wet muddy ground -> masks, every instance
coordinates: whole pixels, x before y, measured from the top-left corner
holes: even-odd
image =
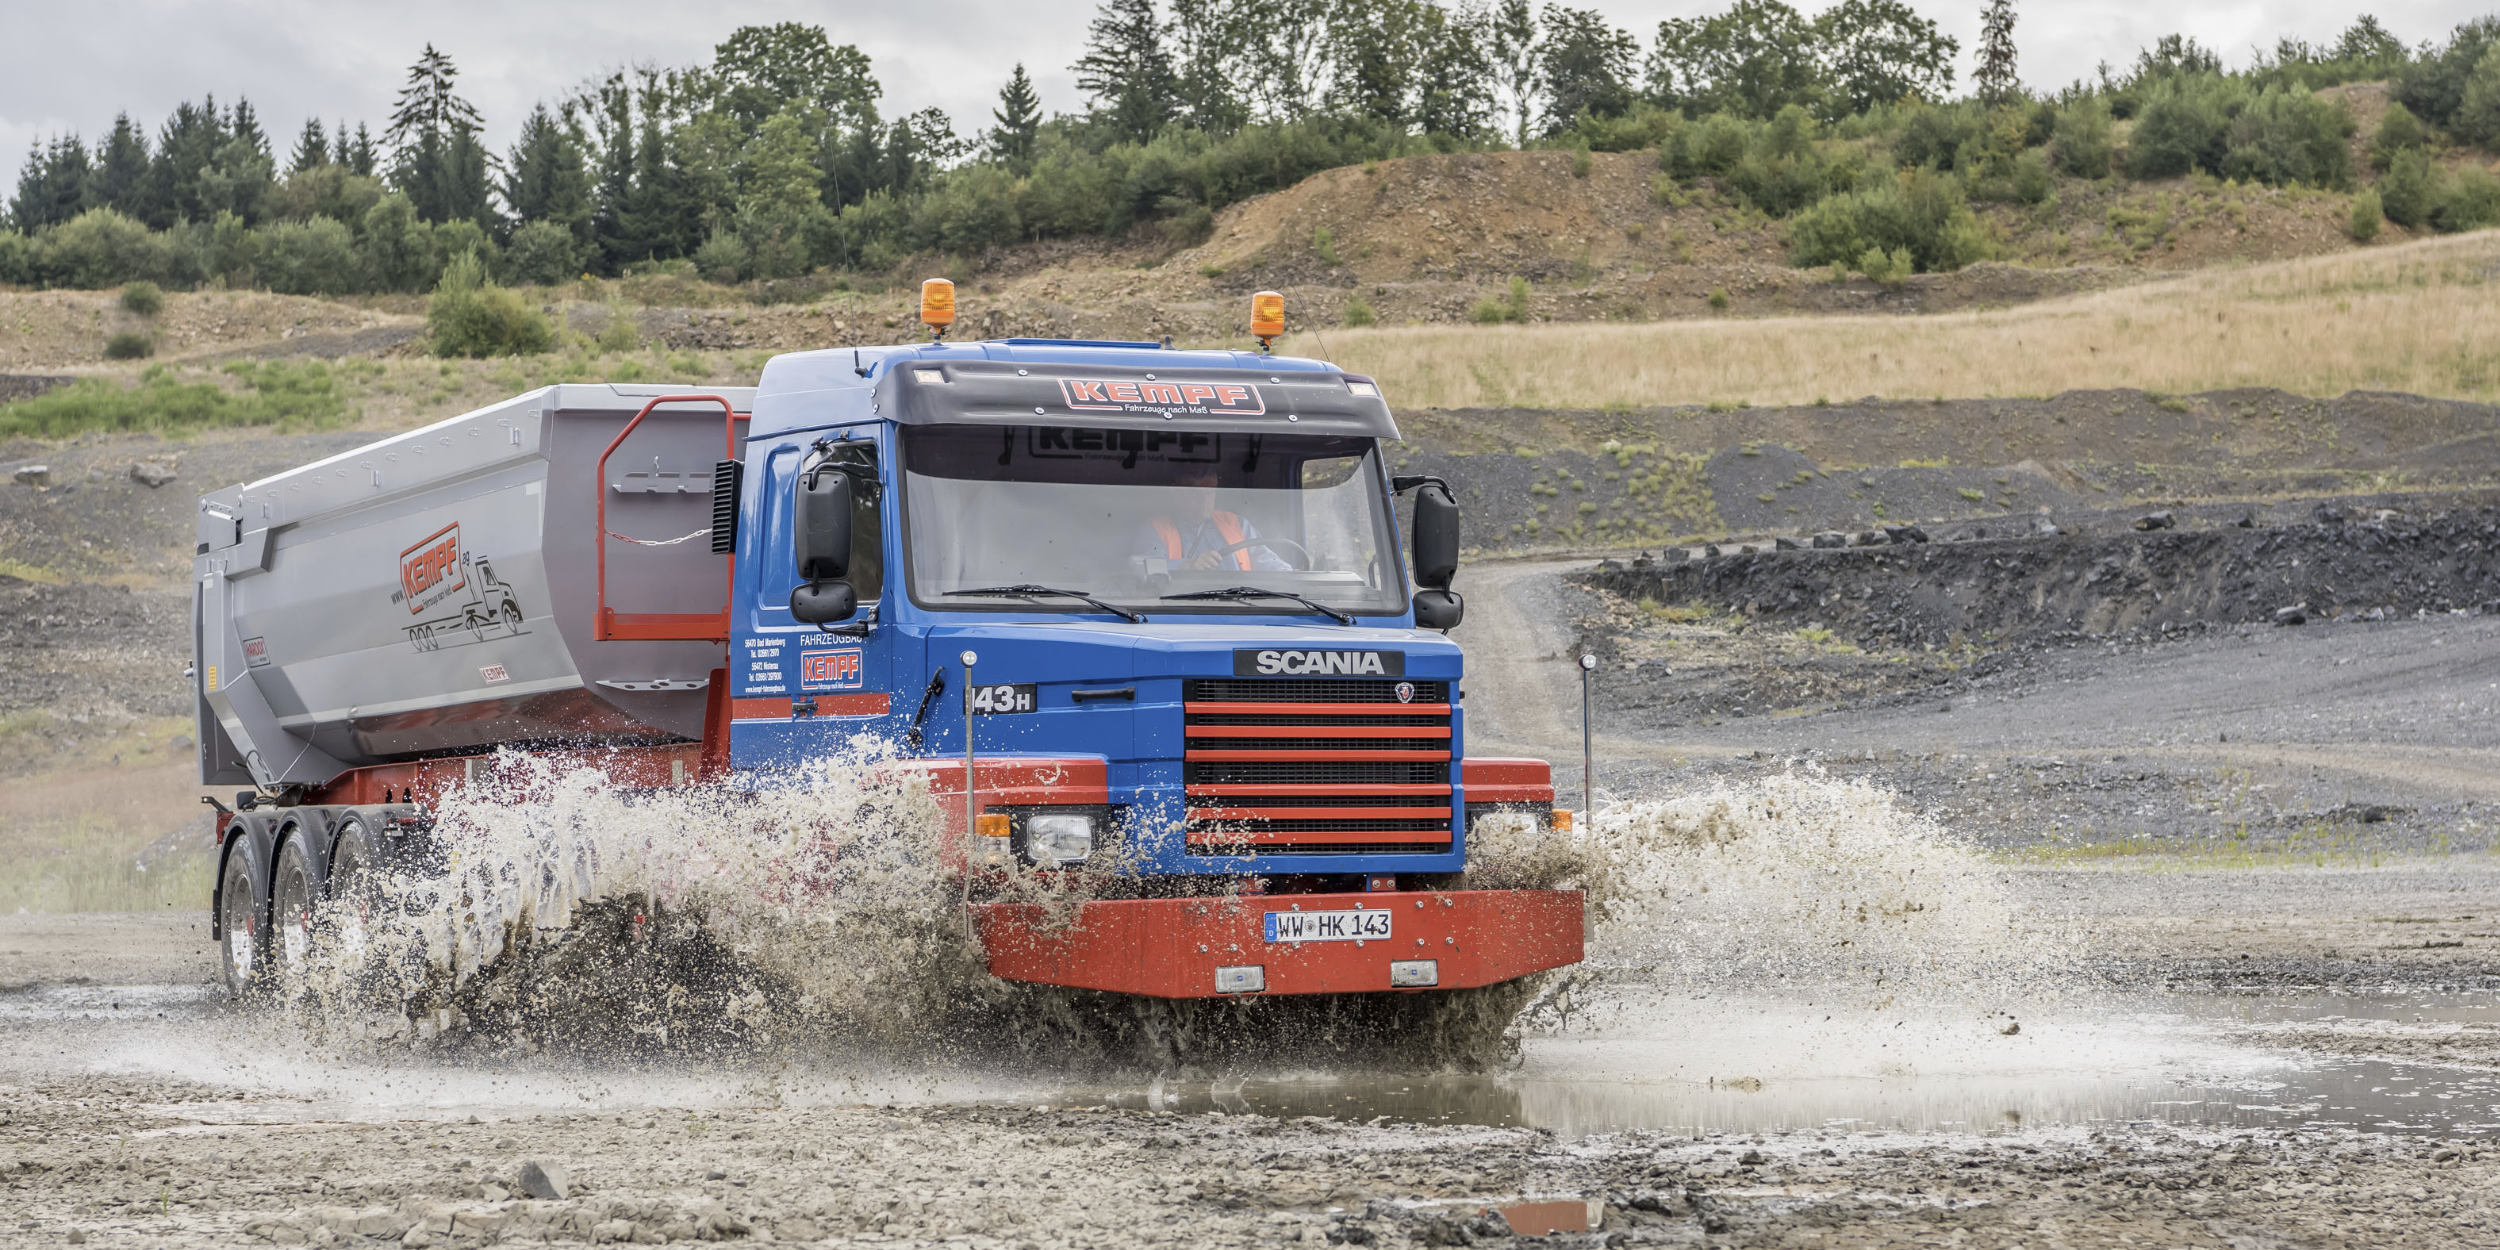
[[[0,918],[0,1244],[189,1245],[688,1241],[1003,1246],[1497,1244],[1555,1227],[1554,1244],[2112,1246],[2500,1245],[2500,861],[2475,832],[2500,783],[2479,671],[2499,664],[2500,630],[2484,617],[2442,618],[2035,652],[2016,664],[1814,705],[1675,716],[1638,697],[1600,705],[1599,783],[1617,799],[1645,801],[1771,774],[1860,782],[1934,818],[1951,854],[1887,869],[1880,844],[1822,864],[1748,859],[1744,841],[1652,921],[1678,927],[1676,943],[1614,958],[1530,1014],[1516,1066],[1476,1076],[1413,1071],[1389,1054],[1210,1072],[1081,1072],[1040,1060],[1009,1068],[798,1048],[699,1063],[614,1064],[325,1048],[215,995],[202,916]],[[1618,609],[1569,586],[1566,567],[1490,564],[1469,572],[1472,745],[1547,754],[1576,789],[1577,699],[1567,657]],[[1893,873],[1918,922],[1963,944],[1946,984],[1825,956],[1856,939],[1826,913],[1784,904],[1814,881]],[[1782,659],[1738,632],[1700,673],[1747,690]],[[1999,908],[2023,967],[1996,967],[1986,928],[1947,921]],[[1622,618],[1623,663],[1672,625]]]

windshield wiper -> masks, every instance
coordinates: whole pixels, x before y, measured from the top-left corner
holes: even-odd
[[[1340,624],[1352,626],[1356,619],[1350,614],[1296,593],[1249,586],[1236,586],[1219,589],[1162,595],[1163,600],[1239,600],[1255,598],[1275,598],[1292,600],[1330,617]]]
[[[954,590],[942,593],[950,597],[973,596],[997,596],[1030,597],[1049,596],[1076,599],[1135,624],[1146,623],[1146,616],[1105,602],[1084,591],[1050,587],[1036,584],[1016,584],[991,587]]]

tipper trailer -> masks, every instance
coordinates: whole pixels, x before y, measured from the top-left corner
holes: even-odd
[[[1390,476],[1379,447],[1397,428],[1374,382],[1322,362],[1265,354],[1281,311],[1262,297],[1261,352],[1178,350],[1149,342],[943,341],[952,291],[924,300],[930,343],[777,355],[752,389],[559,384],[201,499],[195,573],[195,666],[203,784],[249,786],[219,810],[213,921],[225,980],[240,991],[266,983],[315,950],[324,907],[381,866],[421,859],[433,805],[511,749],[564,756],[628,789],[710,784],[752,788],[872,734],[925,776],[948,822],[931,851],[956,871],[991,973],[1012,980],[1170,998],[1449,990],[1488,986],[1581,959],[1584,902],[1576,891],[1466,888],[1467,836],[1488,812],[1562,822],[1545,762],[1467,755],[1460,650],[1441,633],[1458,622],[1456,503],[1439,479]],[[978,890],[984,864],[1050,873],[1115,862],[1120,871],[1065,924]],[[1409,552],[1396,535],[1398,497],[1413,499]]]

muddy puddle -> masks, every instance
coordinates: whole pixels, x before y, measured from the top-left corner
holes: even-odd
[[[1653,1002],[1636,1023],[1528,1040],[1516,1070],[1485,1076],[1317,1073],[1070,1091],[1071,1100],[1138,1109],[1550,1129],[1567,1137],[1642,1128],[1707,1135],[1805,1131],[1991,1133],[2052,1126],[2160,1123],[2214,1127],[2329,1128],[2453,1137],[2500,1137],[2500,1070],[2315,1053],[2321,1036],[2351,1038],[2359,1050],[2500,1025],[2500,995],[2421,993],[2303,997],[2173,996],[2035,1017],[1828,1009],[1809,1001],[1727,998]]]
[[[1550,1129],[1567,1137],[1632,1129],[1708,1134],[1900,1132],[2000,1133],[2039,1127],[2156,1123],[2213,1127],[2330,1128],[2451,1137],[2500,1137],[2500,1071],[2397,1059],[2336,1056],[2338,1038],[2359,1054],[2500,1026],[2500,995],[2485,993],[2167,995],[2026,1013],[1887,1008],[1750,994],[1615,1000],[1602,1017],[1525,1039],[1515,1068],[1486,1076],[1366,1072],[1359,1058],[1326,1070],[1073,1087],[1047,1073],[982,1073],[831,1062],[610,1069],[530,1059],[355,1062],[269,1049],[267,1028],[205,986],[58,986],[0,996],[0,1057],[31,1067],[193,1079],[240,1090],[233,1100],[187,1110],[223,1122],[503,1117],[613,1107],[1006,1103]]]

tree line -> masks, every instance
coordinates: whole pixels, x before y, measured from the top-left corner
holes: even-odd
[[[464,253],[508,283],[683,266],[724,281],[774,280],[824,268],[885,272],[915,256],[970,256],[1024,240],[1153,230],[1177,245],[1204,237],[1218,208],[1333,167],[1405,154],[1517,147],[1656,151],[1665,202],[1709,184],[1789,226],[1797,264],[1951,269],[1987,252],[1972,202],[2043,202],[2061,177],[2161,179],[2195,172],[2262,184],[2351,187],[2349,113],[2312,93],[2345,81],[2391,79],[2396,104],[2370,146],[2388,219],[2452,230],[2500,222],[2500,183],[2433,160],[2442,143],[2500,145],[2500,17],[2478,19],[2412,48],[2366,15],[2324,45],[2286,39],[2236,72],[2196,42],[2175,35],[2091,79],[2048,91],[2020,80],[2014,0],[1987,0],[1970,91],[1955,93],[1957,42],[1899,0],[1845,0],[1810,18],[1780,0],[1736,0],[1718,14],[1662,21],[1645,42],[1592,10],[1524,0],[1103,0],[1074,69],[1085,106],[1049,116],[1023,65],[1013,67],[984,126],[966,136],[938,109],[888,116],[869,57],[809,24],[740,27],[694,67],[619,70],[531,110],[507,151],[489,151],[451,56],[426,46],[377,137],[365,123],[307,121],[282,154],[248,101],[180,103],[152,135],[125,113],[99,141],[61,135],[29,152],[0,234],[0,282],[64,286],[227,283],[301,294],[426,290]]]

